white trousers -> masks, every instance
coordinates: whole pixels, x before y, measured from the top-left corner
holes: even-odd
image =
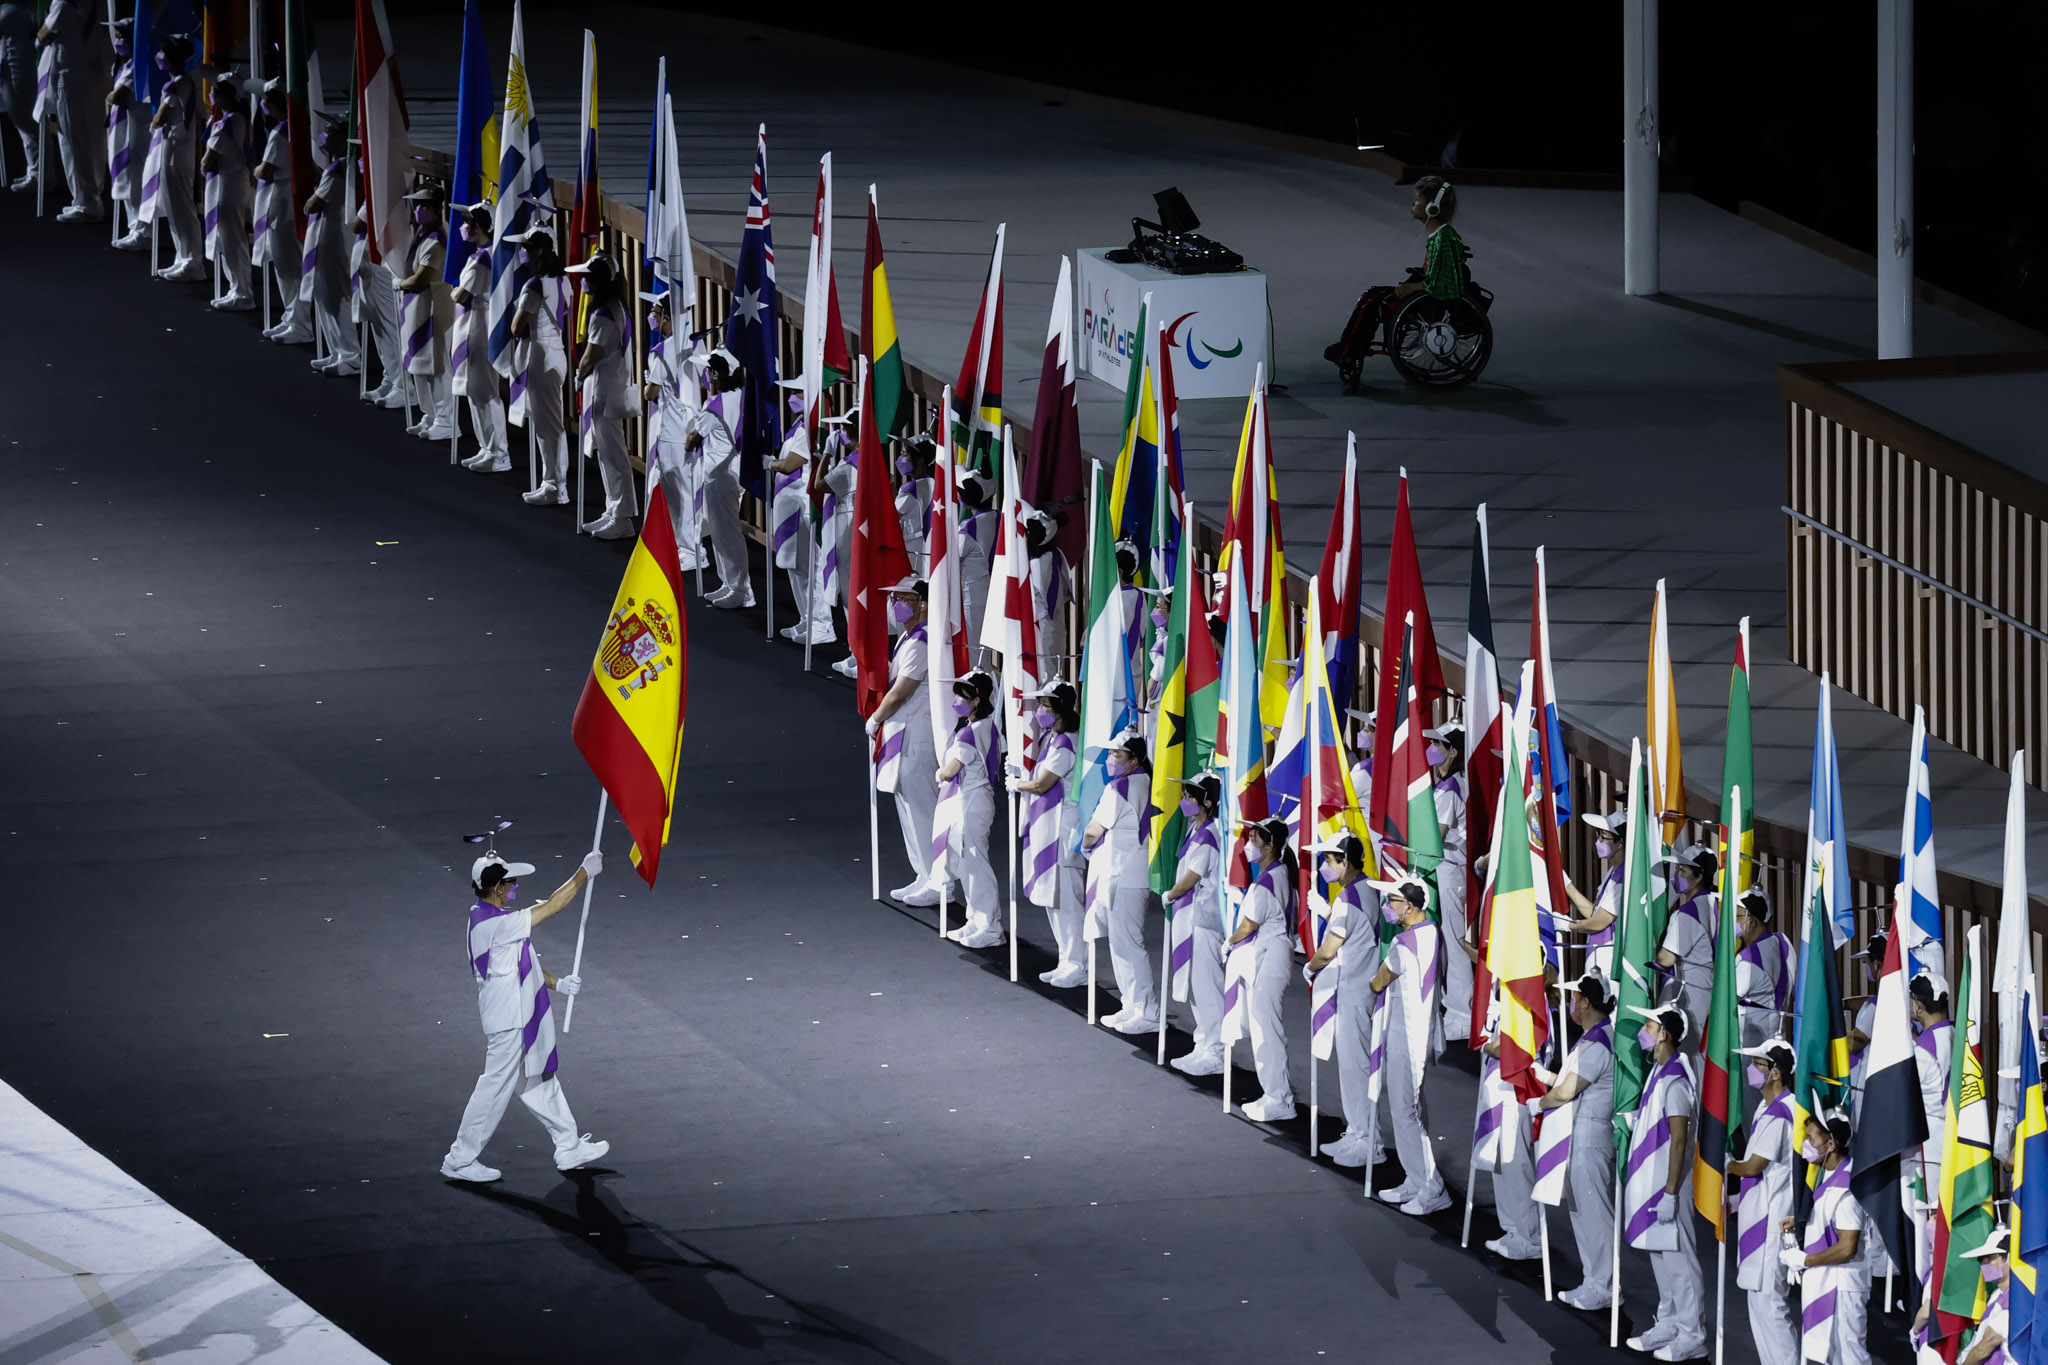
[[[1747,1292],[1748,1316],[1759,1365],[1799,1365],[1802,1357],[1802,1330],[1801,1313],[1797,1291],[1786,1282],[1784,1270],[1774,1254],[1779,1242],[1774,1229],[1764,1252],[1768,1259],[1763,1267],[1763,1289]]]
[[[934,811],[937,799],[936,763],[930,726],[920,716],[905,726],[905,737],[894,793],[900,830],[914,874],[912,881],[920,885],[928,878],[931,868],[930,856]]]
[[[1084,934],[1084,866],[1077,860],[1062,856],[1056,866],[1056,903],[1045,910],[1058,951],[1060,968],[1086,969],[1087,945]]]
[[[165,154],[162,174],[166,182],[160,192],[167,201],[167,216],[174,249],[174,267],[205,260],[203,222],[192,192],[193,182],[191,160],[174,149]],[[173,138],[174,142],[182,142],[182,138]]]
[[[464,1111],[458,1134],[448,1154],[448,1165],[461,1166],[478,1159],[499,1124],[513,1096],[517,1095],[550,1135],[557,1153],[573,1147],[579,1140],[575,1124],[557,1077],[537,1078],[525,1076],[521,1029],[513,1029],[487,1034],[485,1064]]]
[[[1567,1189],[1572,1231],[1581,1262],[1583,1284],[1597,1285],[1603,1298],[1607,1296],[1613,1273],[1614,1169],[1613,1146],[1604,1131],[1591,1141],[1582,1141],[1582,1135],[1575,1130],[1568,1169]]]
[[[352,373],[361,367],[362,359],[355,328],[345,311],[346,299],[332,309],[325,307],[316,289],[312,302],[314,320],[324,344],[325,354],[331,359],[340,361],[344,369]]]
[[[1277,1103],[1293,1103],[1283,1016],[1284,995],[1293,976],[1291,940],[1286,936],[1265,938],[1255,945],[1254,964],[1247,981],[1246,1019],[1255,1070],[1261,1086],[1262,1099]]]
[[[1697,1349],[1704,1344],[1702,1272],[1697,1254],[1697,1236],[1690,1183],[1678,1192],[1678,1212],[1675,1221],[1679,1245],[1672,1251],[1648,1251],[1658,1292],[1658,1306],[1650,1334],[1653,1346],[1671,1346],[1681,1352]]]
[[[1871,1365],[1867,1338],[1868,1282],[1863,1276],[1840,1277],[1855,1283],[1838,1283],[1835,1287],[1835,1320],[1829,1346],[1826,1365]]]
[[[52,101],[55,107],[60,156],[73,204],[94,215],[106,212],[108,170],[103,93],[83,71],[74,77],[60,71],[53,76]]]
[[[1503,1134],[1503,1141],[1513,1145],[1513,1159],[1491,1178],[1497,1218],[1504,1233],[1533,1247],[1540,1244],[1539,1210],[1533,1199],[1534,1165],[1530,1115],[1524,1106],[1516,1103],[1502,1121],[1513,1129]]]
[[[749,600],[752,595],[745,538],[739,508],[742,492],[732,460],[726,460],[711,474],[706,492],[705,519],[712,545],[721,590],[730,587]],[[928,848],[926,859],[917,864],[922,872],[928,862]],[[929,810],[923,827],[929,835]]]
[[[39,143],[39,135],[34,126],[25,122],[14,123],[15,132],[23,149],[25,162],[25,176],[32,181],[40,176]]]
[[[367,262],[364,267],[360,304],[381,369],[380,387],[393,388],[400,381],[402,364],[399,330],[399,300],[392,275],[387,267]]]
[[[1223,938],[1220,928],[1207,927],[1215,921],[1211,910],[1206,917],[1209,924],[1198,924],[1193,933],[1190,985],[1191,1004],[1195,1020],[1194,1049],[1195,1053],[1217,1053],[1220,1049],[1220,1028],[1224,995]],[[1180,912],[1202,915],[1202,911],[1189,908]]]
[[[529,366],[525,391],[527,433],[531,448],[536,454],[542,482],[566,489],[568,482],[568,441],[564,424],[563,371],[546,362],[553,357],[542,356],[537,363]]]
[[[224,194],[217,208],[215,254],[228,290],[227,297],[239,301],[243,299],[257,302],[252,280],[250,228],[246,215],[247,199],[232,200]]]
[[[1098,914],[1097,936],[1107,936],[1116,989],[1123,1009],[1139,1017],[1157,1018],[1159,1006],[1153,965],[1144,946],[1144,925],[1149,888],[1143,881],[1129,884],[1120,883],[1111,890],[1106,914]]]
[[[1360,976],[1356,981],[1340,983],[1333,1055],[1337,1066],[1341,1102],[1346,1122],[1345,1137],[1365,1138],[1369,1127],[1370,1040],[1371,1036],[1373,996],[1369,988],[1369,976]],[[1383,1130],[1378,1136],[1383,1147],[1386,1134]]]
[[[638,514],[637,494],[627,453],[623,418],[601,416],[593,419],[589,434],[590,453],[598,464],[605,498],[604,517],[632,519]]]
[[[445,371],[433,374],[409,373],[407,377],[412,403],[431,428],[438,427],[445,433],[454,420],[454,407],[450,374]]]
[[[280,321],[290,321],[292,340],[311,341],[313,333],[310,303],[300,299],[302,264],[298,242],[286,231],[283,241],[268,264],[275,273],[278,297],[282,300]]]
[[[1440,892],[1444,943],[1442,957],[1444,971],[1442,1005],[1446,1035],[1452,1037],[1469,1037],[1473,1004],[1474,964],[1459,945],[1467,933],[1466,886],[1463,866],[1446,869],[1453,874],[1444,878]]]
[[[996,875],[987,853],[994,814],[993,794],[983,789],[963,795],[963,816],[953,833],[953,844],[949,847],[948,861],[961,882],[970,930],[1002,929]]]
[[[1386,1042],[1386,1081],[1382,1087],[1394,1140],[1404,1171],[1403,1185],[1418,1197],[1431,1198],[1443,1190],[1443,1181],[1427,1130],[1426,1110],[1422,1094],[1422,1076],[1414,1071],[1401,1026],[1390,1019]]]
[[[481,381],[472,379],[469,385],[470,391],[466,398],[472,426],[478,440],[479,452],[509,458],[504,404],[494,377],[486,385],[482,399],[478,398],[476,391]]]

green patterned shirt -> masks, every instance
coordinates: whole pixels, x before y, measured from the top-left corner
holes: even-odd
[[[1423,282],[1425,290],[1434,298],[1446,301],[1462,297],[1470,281],[1470,274],[1466,264],[1469,252],[1461,238],[1450,224],[1446,223],[1431,233],[1427,240]]]

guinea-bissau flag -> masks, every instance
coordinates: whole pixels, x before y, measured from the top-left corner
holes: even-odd
[[[886,274],[874,188],[871,184],[864,262],[861,313],[861,348],[868,360],[877,431],[884,440],[900,433],[913,412]]]
[[[1163,671],[1165,683],[1160,697],[1151,790],[1150,883],[1162,896],[1178,880],[1178,856],[1186,822],[1179,808],[1184,781],[1210,768],[1216,745],[1221,673],[1210,633],[1200,576],[1194,572],[1192,560],[1193,536],[1182,537],[1179,562],[1166,631]]]
[[[679,555],[664,489],[658,479],[650,491],[649,505],[572,720],[572,738],[615,806],[633,841],[632,862],[649,886],[654,884],[661,850],[668,836],[687,695],[688,641]]]

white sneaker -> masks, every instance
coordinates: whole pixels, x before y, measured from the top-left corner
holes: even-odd
[[[1414,1198],[1417,1192],[1412,1185],[1404,1184],[1377,1192],[1374,1197],[1383,1202],[1398,1206],[1404,1205]]]
[[[571,1147],[556,1152],[555,1161],[558,1170],[567,1171],[581,1167],[600,1159],[608,1153],[610,1144],[606,1141],[593,1141],[587,1132]]]
[[[1400,1211],[1410,1216],[1419,1217],[1430,1215],[1450,1207],[1451,1199],[1446,1190],[1440,1188],[1432,1195],[1419,1195],[1399,1206]]]
[[[1653,1351],[1654,1358],[1661,1361],[1674,1362],[1704,1358],[1708,1353],[1708,1345],[1704,1337],[1675,1340],[1670,1344]]]
[[[1097,1022],[1101,1026],[1113,1029],[1127,1017],[1127,1010],[1120,1009],[1107,1015],[1099,1016]]]
[[[1606,1286],[1588,1282],[1560,1293],[1558,1297],[1569,1306],[1584,1311],[1602,1311],[1611,1307],[1611,1299]]]
[[[492,453],[488,451],[481,451],[460,461],[463,468],[478,472],[491,472],[490,467],[494,459]],[[509,457],[505,457],[507,462],[509,468]]]
[[[1278,1100],[1265,1096],[1261,1097],[1242,1106],[1243,1113],[1251,1121],[1263,1123],[1274,1123],[1292,1120],[1296,1115],[1296,1107],[1291,1099]]]
[[[159,268],[155,273],[158,279],[175,282],[192,282],[206,279],[208,273],[205,267],[195,260],[175,261],[169,266]]]
[[[722,590],[708,598],[709,605],[722,610],[741,609],[751,609],[757,604],[749,583],[740,589],[729,593]]]
[[[145,228],[128,233],[113,243],[116,249],[134,252],[147,250],[150,244],[148,230]]]
[[[1187,1075],[1194,1076],[1218,1075],[1222,1073],[1223,1063],[1220,1050],[1208,1049],[1198,1049],[1171,1061],[1170,1065]]]
[[[219,311],[228,312],[254,311],[258,306],[256,299],[244,294],[231,293],[223,297],[212,301],[209,306]]]
[[[479,1160],[473,1160],[460,1167],[452,1166],[445,1157],[441,1167],[441,1173],[445,1178],[475,1183],[488,1183],[501,1179],[501,1171],[483,1165]]]
[[[1155,1014],[1131,1013],[1112,1026],[1117,1032],[1128,1035],[1145,1034],[1156,1034],[1159,1029],[1159,1017]]]
[[[986,927],[981,929],[963,933],[956,940],[962,947],[973,949],[985,949],[1003,945],[1006,941],[1003,931],[993,927]]]
[[[940,903],[941,897],[939,890],[928,885],[921,883],[908,890],[907,894],[898,894],[893,897],[904,905],[912,907],[935,907]]]
[[[1047,984],[1063,989],[1083,986],[1087,979],[1086,968],[1070,964],[1057,970]]]
[[[850,679],[858,678],[858,661],[850,655],[830,665],[832,671]]]
[[[1520,1238],[1511,1234],[1504,1234],[1502,1237],[1485,1242],[1486,1248],[1507,1261],[1530,1261],[1540,1259],[1540,1247],[1533,1246]]]
[[[550,480],[542,483],[540,487],[522,495],[522,500],[531,506],[565,505],[569,500],[566,491]]]
[[[1060,967],[1056,966],[1048,971],[1038,974],[1037,979],[1046,984],[1052,984],[1061,971]]]
[[[590,532],[594,539],[606,541],[633,538],[637,535],[635,519],[629,516],[624,516],[609,520]]]
[[[1323,1145],[1322,1151],[1335,1165],[1346,1168],[1357,1168],[1377,1164],[1384,1159],[1383,1148],[1377,1151],[1368,1148],[1364,1134],[1347,1134],[1337,1141]]]
[[[397,410],[407,406],[407,399],[401,391],[394,389],[381,393],[374,392],[365,399],[375,407],[391,410]]]

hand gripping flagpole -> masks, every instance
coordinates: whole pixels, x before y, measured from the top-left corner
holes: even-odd
[[[583,903],[570,976],[580,975],[580,964],[584,946],[594,880],[586,878]],[[603,827],[608,805],[608,791],[601,787],[599,804],[591,851],[600,853]],[[562,1032],[566,1035],[571,1026],[576,999],[571,995],[565,1008]]]

